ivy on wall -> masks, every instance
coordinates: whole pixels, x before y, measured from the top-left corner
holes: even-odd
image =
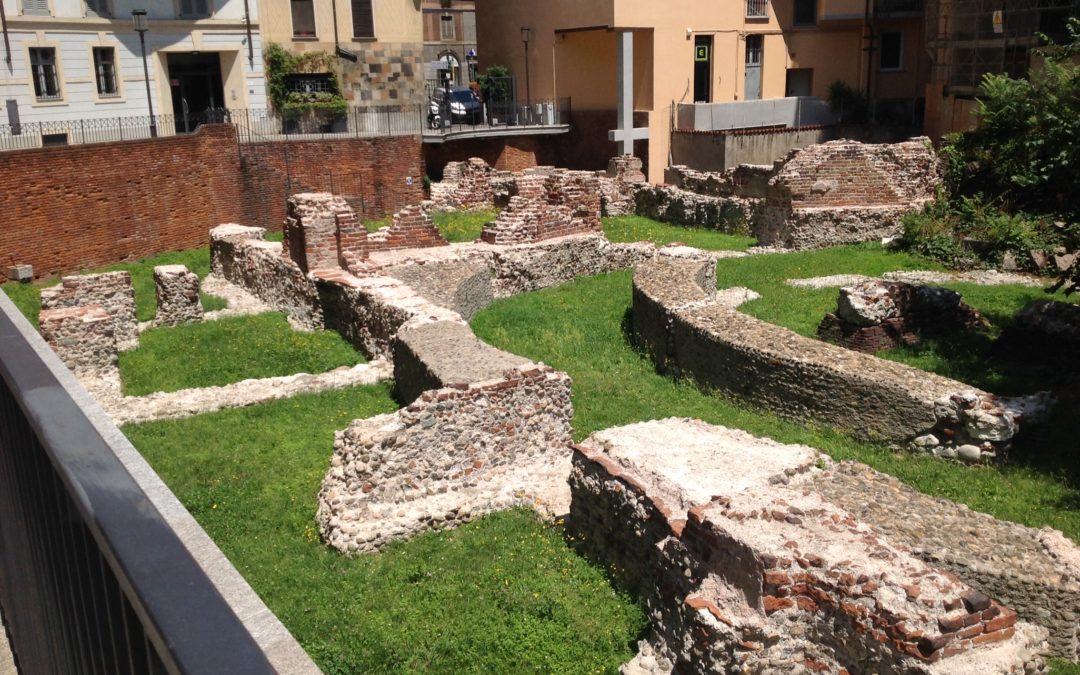
[[[271,104],[287,118],[298,118],[309,112],[323,112],[335,117],[345,115],[349,104],[342,95],[340,82],[336,73],[337,60],[334,55],[321,51],[294,53],[275,43],[269,43],[264,51],[264,63]],[[330,91],[290,91],[289,76],[296,74],[330,74]]]

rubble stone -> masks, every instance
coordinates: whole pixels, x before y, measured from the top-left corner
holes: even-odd
[[[516,195],[511,197],[508,205],[495,220],[485,225],[481,237],[484,242],[495,244],[513,244],[539,241],[574,234],[600,232],[601,203],[599,183],[595,174],[581,171],[554,170],[546,173],[525,172],[515,178]]]
[[[113,321],[113,330],[119,351],[125,351],[135,348],[138,342],[136,310],[132,283],[130,273],[122,271],[97,274],[66,276],[62,277],[60,285],[44,288],[41,293],[41,305],[43,309],[57,309],[96,305],[104,309]]]
[[[191,272],[184,265],[166,265],[155,267],[153,271],[157,301],[157,311],[154,323],[163,327],[203,321],[203,310],[200,297],[200,284],[198,276]]]
[[[72,372],[81,377],[96,377],[100,372],[115,369],[118,359],[118,345],[116,337],[116,323],[111,315],[99,304],[83,305],[41,310],[39,317],[39,329],[42,335],[64,363]]]

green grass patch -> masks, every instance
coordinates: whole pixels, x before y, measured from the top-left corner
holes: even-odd
[[[579,440],[597,430],[638,421],[671,417],[692,417],[792,443],[803,443],[819,448],[837,459],[858,459],[926,493],[949,498],[1000,518],[1037,527],[1050,524],[1080,542],[1080,484],[1072,468],[1074,446],[1044,447],[1034,456],[1014,452],[1016,462],[1002,467],[970,467],[907,453],[894,453],[883,447],[860,442],[834,430],[805,427],[716,395],[703,392],[694,384],[658,375],[651,361],[631,348],[625,336],[631,316],[631,272],[627,271],[580,280],[561,287],[498,301],[475,317],[472,324],[478,336],[500,348],[538,360],[569,373],[573,379],[574,437]],[[815,276],[823,273],[871,271],[871,258],[838,268],[820,268],[810,254],[794,254],[806,273],[787,276]],[[877,263],[885,271],[905,262],[915,267],[916,260],[890,255]],[[860,259],[859,248],[820,253],[838,260]],[[737,278],[738,282],[752,287],[766,279],[750,270]],[[781,265],[785,256],[765,256],[760,264]],[[757,258],[721,261],[722,270],[730,263],[756,262]],[[726,268],[723,278],[735,275],[731,268]]]
[[[364,361],[362,356],[336,333],[329,331],[299,332],[292,329],[282,313],[267,313],[259,315],[231,318],[167,328],[150,329],[141,335],[138,349],[121,353],[119,363],[124,393],[133,397],[154,392],[223,385],[250,378],[264,378],[299,373],[322,373],[340,366],[351,366]]]
[[[131,273],[138,321],[146,321],[153,319],[156,313],[156,291],[152,273],[155,266],[179,264],[184,265],[202,279],[210,272],[209,247],[203,247],[198,249],[166,253],[131,262],[122,263],[83,271],[78,274],[118,271],[127,271]],[[31,284],[22,284],[15,282],[4,283],[0,288],[8,295],[35,327],[38,325],[38,315],[40,311],[40,289],[59,284],[60,278],[53,277]],[[224,308],[227,304],[223,299],[207,294],[201,294],[202,303],[205,310],[210,311]]]
[[[369,233],[375,232],[384,227],[390,227],[393,222],[392,216],[389,215],[379,219],[375,219],[363,220],[361,221]]]
[[[604,234],[610,241],[624,243],[648,241],[659,246],[675,242],[680,242],[689,246],[710,250],[728,250],[743,251],[757,243],[753,237],[725,234],[713,230],[691,227],[685,227],[663,223],[639,216],[603,218],[603,226]]]
[[[611,672],[633,655],[633,644],[645,627],[645,615],[636,603],[614,591],[600,571],[572,553],[557,527],[543,525],[529,512],[519,510],[492,515],[456,530],[429,534],[390,547],[379,554],[349,559],[321,544],[314,517],[317,494],[329,463],[334,431],[345,428],[352,419],[395,410],[388,384],[301,397],[174,421],[125,427],[126,434],[315,661],[326,673],[395,672]]]
[[[485,223],[495,220],[498,215],[496,211],[481,210],[477,211],[440,212],[433,214],[433,221],[440,232],[450,243],[471,242],[480,238]]]

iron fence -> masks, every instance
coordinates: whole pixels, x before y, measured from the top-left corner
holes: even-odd
[[[0,603],[18,670],[27,673],[273,673],[267,657],[117,455],[116,440],[108,440],[72,396],[63,366],[5,296],[0,292]]]

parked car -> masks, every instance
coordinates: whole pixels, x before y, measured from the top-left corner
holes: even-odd
[[[455,87],[448,90],[444,89],[436,89],[429,101],[429,109],[428,120],[430,128],[437,129],[441,127],[448,111],[451,122],[462,122],[475,125],[483,122],[483,106],[478,96],[472,89],[465,87]]]

